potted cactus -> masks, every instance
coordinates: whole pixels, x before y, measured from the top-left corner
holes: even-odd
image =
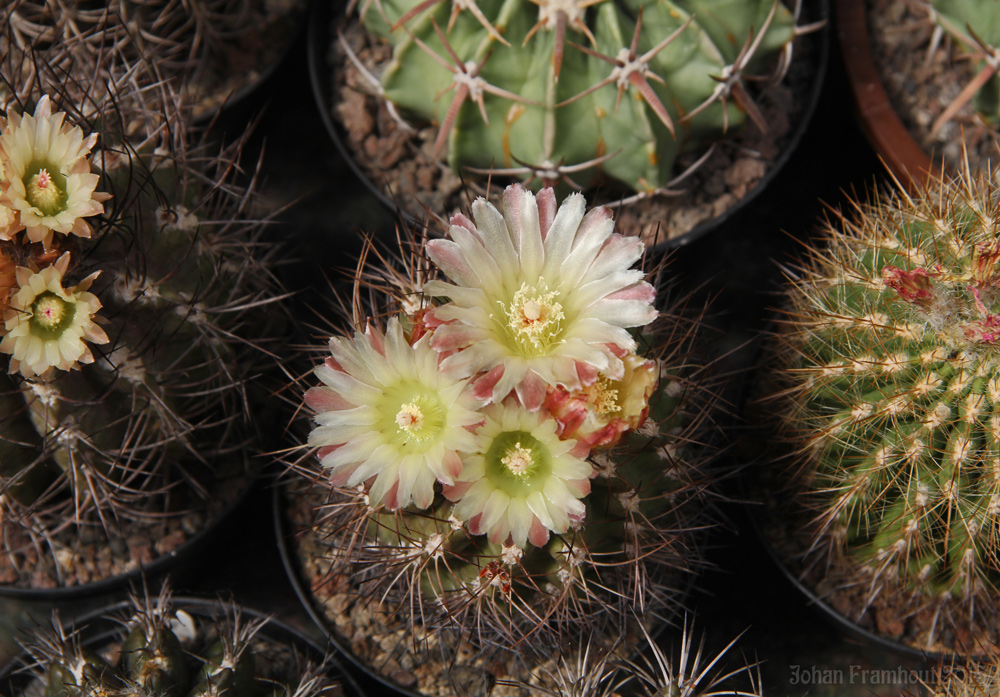
[[[357,270],[352,333],[337,332],[304,397],[314,421],[305,451],[291,464],[298,475],[286,491],[288,559],[295,584],[322,626],[359,663],[395,688],[422,694],[478,689],[499,679],[522,679],[562,648],[593,634],[595,645],[637,641],[643,626],[677,618],[693,573],[702,565],[700,532],[708,523],[704,498],[713,474],[705,465],[709,449],[699,435],[712,401],[704,372],[689,354],[699,324],[654,308],[655,289],[633,265],[643,255],[643,242],[614,233],[611,212],[602,206],[587,211],[583,196],[571,193],[559,206],[553,188],[532,193],[513,184],[505,190],[502,212],[481,198],[472,205],[472,217],[456,214],[447,239],[413,239],[401,259]]]
[[[773,0],[639,3],[580,2],[564,5],[512,0],[460,4],[414,0],[403,2],[382,1],[349,3],[347,18],[320,16],[312,25],[313,78],[321,108],[337,140],[382,197],[416,217],[454,211],[474,195],[488,195],[487,179],[516,180],[533,189],[557,185],[562,194],[575,189],[615,206],[622,232],[655,241],[682,236],[707,219],[718,216],[750,191],[808,116],[822,76],[822,37],[809,32],[818,27]],[[793,95],[781,81],[789,68],[804,89]]]
[[[37,629],[23,642],[27,653],[5,669],[0,679],[0,692],[7,694],[70,695],[81,697],[127,694],[147,697],[239,695],[243,697],[286,697],[355,696],[360,693],[335,662],[305,636],[286,625],[235,604],[197,598],[174,598],[166,587],[156,597],[136,596],[64,627],[54,615],[51,629]]]
[[[116,82],[98,83],[78,100],[94,67],[74,60],[59,43],[4,55],[0,96],[0,524],[4,541],[0,562],[0,592],[80,594],[170,563],[234,506],[253,478],[249,457],[256,439],[248,414],[255,399],[247,381],[271,362],[263,348],[276,329],[266,307],[277,299],[269,268],[273,252],[260,248],[263,223],[248,210],[248,191],[236,179],[240,142],[217,153],[141,130],[145,123],[166,130],[186,122],[174,111],[151,115],[136,110],[134,98],[109,98],[139,70],[134,68]],[[123,133],[138,124],[139,150]]]
[[[14,46],[40,45],[57,39],[72,46],[73,52],[93,66],[103,78],[110,66],[109,55],[126,68],[143,65],[132,77],[131,87],[152,110],[177,108],[164,100],[180,98],[193,121],[203,123],[219,115],[220,109],[244,100],[271,75],[289,50],[305,19],[307,0],[190,0],[184,2],[121,0],[99,3],[72,0],[61,4],[57,12],[45,0],[11,0],[0,13],[0,27]],[[171,88],[162,90],[164,82]]]
[[[999,651],[1000,555],[996,546],[1000,491],[996,452],[1000,386],[996,371],[998,248],[996,221],[1000,197],[994,172],[972,172],[968,164],[958,177],[942,176],[911,195],[900,187],[827,222],[824,239],[813,248],[807,263],[790,273],[787,309],[779,316],[767,373],[772,379],[768,413],[785,445],[784,459],[762,469],[760,488],[769,512],[765,528],[770,543],[810,590],[845,617],[870,632],[922,652],[983,655]]]
[[[846,67],[865,132],[894,175],[906,182],[912,176],[918,183],[926,176],[936,177],[935,169],[943,166],[954,172],[960,170],[963,160],[969,158],[975,167],[988,168],[995,155],[998,82],[994,58],[1000,38],[996,28],[996,4],[988,1],[922,0],[840,0],[836,12]]]
[[[705,638],[698,640],[689,626],[685,625],[678,638],[676,651],[664,649],[659,645],[668,643],[662,637],[658,643],[649,634],[645,635],[641,653],[630,656],[584,644],[570,657],[560,655],[556,668],[523,685],[529,692],[554,697],[613,697],[622,693],[654,696],[709,697],[716,695],[732,697],[759,697],[763,694],[760,674],[756,664],[732,660],[728,654],[740,638],[732,640],[718,652],[707,651]]]

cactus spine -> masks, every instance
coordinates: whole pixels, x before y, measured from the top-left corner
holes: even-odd
[[[134,100],[110,100],[106,91],[127,82],[123,75],[81,96],[91,69],[74,47],[57,43],[5,55],[3,79],[14,87],[2,104],[0,211],[0,349],[5,374],[0,379],[0,503],[6,543],[3,582],[24,585],[75,585],[105,574],[132,570],[180,544],[220,511],[245,483],[248,469],[243,451],[252,440],[247,417],[247,378],[260,370],[267,355],[258,349],[271,330],[265,307],[274,297],[268,254],[258,251],[263,225],[248,209],[248,192],[236,180],[241,142],[215,153],[143,131],[142,124],[184,124],[176,111],[153,116],[135,108]],[[50,548],[54,565],[46,570],[24,571]],[[98,559],[80,557],[79,541],[98,541]],[[50,133],[53,147],[43,153],[43,137],[32,141],[31,131]],[[139,150],[122,132],[138,126]],[[31,109],[22,109],[26,76]],[[125,531],[147,530],[146,537],[130,537]],[[103,68],[120,69],[111,55]],[[113,548],[119,550],[117,562],[107,562]],[[138,80],[142,65],[128,73]]]
[[[833,558],[848,558],[872,596],[901,594],[914,598],[912,607],[966,608],[940,617],[939,630],[947,617],[988,617],[996,610],[995,592],[1000,576],[1000,556],[996,534],[1000,516],[1000,382],[998,371],[1000,252],[996,227],[1000,196],[989,173],[972,174],[967,169],[955,179],[945,177],[915,195],[894,191],[828,225],[825,250],[817,247],[791,289],[789,316],[778,335],[782,389],[775,398],[787,440],[800,454],[793,494],[815,515],[814,538],[806,547],[830,550]]]
[[[342,689],[316,665],[306,664],[294,649],[266,636],[267,619],[246,620],[239,607],[223,605],[221,609],[205,610],[175,602],[166,589],[157,598],[132,597],[132,606],[125,618],[110,614],[94,621],[120,623],[119,635],[104,646],[85,643],[76,631],[67,630],[54,621],[52,632],[38,632],[26,642],[36,683],[30,687],[45,697],[94,697],[114,695],[141,697],[314,697]]]
[[[933,0],[928,3],[928,9],[940,32],[945,32],[956,40],[964,52],[977,60],[978,73],[958,97],[938,118],[932,128],[933,133],[971,99],[974,107],[983,120],[995,127],[1000,121],[1000,78],[997,74],[996,58],[1000,44],[1000,8],[994,3],[971,0]]]
[[[674,164],[679,152],[701,148],[739,129],[749,116],[765,127],[749,95],[743,78],[771,71],[796,34],[795,19],[782,4],[768,0],[723,3],[700,0],[612,3],[599,0],[555,3],[544,0],[483,0],[466,4],[407,0],[379,0],[361,4],[364,27],[393,46],[393,56],[381,74],[378,90],[403,116],[438,125],[432,156],[435,160],[447,144],[448,163],[459,175],[489,171],[520,176],[534,188],[566,180],[583,189],[609,179],[628,190],[647,193],[662,190],[677,175]]]

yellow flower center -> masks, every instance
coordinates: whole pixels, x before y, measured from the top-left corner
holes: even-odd
[[[599,376],[593,387],[594,395],[594,407],[597,412],[605,416],[621,412],[621,407],[619,404],[619,390],[612,387],[612,382],[603,376]]]
[[[516,498],[525,497],[532,492],[542,490],[552,473],[552,458],[548,446],[528,431],[504,431],[492,437],[490,443],[484,449],[485,466],[486,476],[493,486]]]
[[[562,304],[557,301],[559,295],[558,291],[549,291],[543,281],[538,288],[524,283],[514,295],[508,307],[504,306],[509,334],[525,356],[545,355],[553,344],[557,343],[562,330],[562,321],[565,317]]]
[[[506,455],[500,460],[512,473],[518,476],[524,476],[535,462],[531,450],[523,447],[520,440],[508,449]]]
[[[402,452],[417,453],[424,452],[436,442],[444,432],[447,424],[447,409],[433,389],[417,381],[405,380],[384,389],[382,399],[375,405],[379,415],[377,430],[381,433]]]
[[[59,339],[67,329],[71,327],[76,316],[76,303],[65,299],[50,291],[45,291],[37,296],[30,308],[31,315],[29,320],[32,334],[46,341]]]
[[[26,178],[26,198],[29,204],[38,209],[45,215],[55,215],[63,210],[66,202],[65,178],[54,169],[50,173],[50,168],[46,166],[37,166],[29,168],[28,172],[35,171]]]
[[[409,435],[419,437],[419,432],[424,424],[425,418],[423,413],[419,406],[416,402],[410,402],[401,405],[395,419],[399,429]]]
[[[58,325],[61,321],[65,314],[65,304],[61,299],[54,295],[50,295],[40,299],[36,305],[34,311],[34,320],[46,328],[52,328]]]

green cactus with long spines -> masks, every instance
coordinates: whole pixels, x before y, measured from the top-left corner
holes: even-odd
[[[1000,122],[1000,81],[994,59],[1000,45],[1000,7],[997,3],[986,0],[928,0],[928,9],[939,28],[955,38],[963,50],[977,60],[978,75],[970,85],[978,83],[974,96],[970,95],[974,108],[983,119],[995,126]],[[955,104],[956,108],[964,104],[964,100]],[[944,113],[949,114],[952,108]]]
[[[551,183],[552,173],[585,169],[568,177],[584,187],[610,179],[635,192],[651,192],[665,187],[676,175],[674,163],[679,153],[700,148],[740,129],[753,108],[742,77],[766,72],[795,37],[795,19],[784,6],[772,0],[678,0],[556,3],[545,0],[482,0],[458,11],[458,3],[421,3],[416,0],[375,0],[364,4],[363,23],[370,32],[392,43],[394,55],[381,74],[381,92],[403,115],[439,125],[435,154],[442,150],[447,137],[448,163],[457,172],[520,170],[532,177],[534,186]]]
[[[989,607],[1000,577],[1000,373],[1000,241],[997,234],[1000,194],[991,175],[964,173],[954,180],[946,178],[913,195],[897,191],[827,225],[827,249],[816,249],[790,291],[790,310],[778,334],[781,386],[774,399],[788,441],[800,454],[792,490],[814,518],[812,549],[830,549],[864,571],[859,582],[872,589],[899,588],[929,600],[944,600],[982,610]]]
[[[90,170],[100,177],[96,191],[110,195],[101,214],[89,216],[90,237],[57,233],[42,241],[32,241],[27,231],[0,234],[0,262],[21,271],[13,287],[0,295],[0,339],[5,339],[0,387],[0,503],[9,559],[4,583],[41,584],[41,578],[10,578],[34,550],[53,546],[54,572],[44,583],[74,585],[88,580],[65,566],[73,542],[63,538],[67,531],[89,535],[101,528],[114,539],[133,521],[193,513],[186,530],[176,528],[185,540],[232,501],[251,473],[244,450],[252,440],[247,382],[270,362],[261,348],[273,326],[266,306],[276,298],[268,253],[259,244],[265,225],[249,211],[247,192],[236,179],[241,142],[214,153],[181,143],[169,150],[134,149],[122,134],[128,124],[148,121],[132,110],[131,101],[100,100],[104,92],[97,89],[85,108],[73,102],[75,90],[64,96],[44,66],[35,77],[34,100],[41,101],[41,90],[49,90],[70,121],[100,133],[100,146],[90,154]],[[13,302],[24,279],[50,267],[59,258],[63,290],[85,281],[100,303],[95,319],[106,342],[88,338],[89,353],[36,374],[25,373],[8,353],[17,350],[9,339],[23,326]],[[88,68],[59,45],[44,47],[45,64],[70,65],[68,83],[79,85]],[[150,560],[126,557],[117,573]],[[1,105],[8,117],[25,111],[14,102]],[[168,113],[159,123],[182,123],[177,113]],[[25,63],[8,56],[15,75]]]
[[[565,424],[565,439],[577,439],[577,447],[591,442],[584,510],[581,519],[541,542],[519,543],[507,532],[498,537],[473,530],[461,517],[454,495],[443,486],[436,488],[430,505],[386,506],[375,502],[371,480],[352,487],[331,478],[308,456],[291,464],[308,479],[305,505],[292,504],[295,527],[308,533],[295,535],[298,557],[330,624],[345,637],[362,660],[382,663],[375,653],[398,632],[407,638],[390,659],[414,674],[421,691],[431,691],[433,676],[415,668],[422,656],[446,652],[458,672],[487,676],[494,658],[501,673],[523,677],[523,663],[555,646],[579,641],[591,631],[599,642],[612,643],[625,633],[637,640],[631,609],[642,608],[650,622],[674,618],[681,611],[691,575],[702,566],[699,531],[707,525],[705,493],[714,474],[703,466],[710,451],[700,431],[713,400],[705,377],[691,361],[694,334],[681,316],[665,313],[658,322],[638,336],[637,366],[618,383],[593,383],[590,398],[614,398],[630,425],[605,442],[594,435],[601,429],[572,431],[574,409],[563,410],[554,387],[549,390],[542,411]],[[428,298],[421,291],[437,273],[422,255],[403,252],[402,269],[381,269],[363,265],[356,274],[354,317],[359,326],[368,318],[405,313],[405,334],[392,339],[414,344],[427,329]],[[305,398],[324,424],[323,398],[312,389]],[[631,415],[633,396],[641,396],[642,416]],[[349,360],[338,354],[330,365],[349,366]],[[302,483],[291,490],[292,499],[303,497]],[[390,616],[385,624],[371,617]],[[412,249],[424,248],[417,238]]]
[[[54,620],[52,632],[38,631],[25,642],[36,682],[30,687],[43,697],[104,697],[115,695],[138,697],[315,697],[340,691],[339,683],[296,655],[294,648],[266,637],[267,620],[247,620],[238,607],[223,606],[222,611],[193,606],[186,608],[164,591],[156,598],[133,597],[131,610],[122,618],[116,613],[92,621],[118,623],[122,628],[117,637],[109,638],[104,644],[84,643],[76,631],[67,631]]]

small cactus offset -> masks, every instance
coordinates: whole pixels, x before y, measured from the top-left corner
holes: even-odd
[[[679,647],[674,651],[663,648],[648,633],[644,634],[643,644],[629,657],[621,645],[610,650],[587,643],[583,644],[569,658],[560,654],[555,668],[543,671],[526,684],[531,693],[551,697],[619,697],[623,694],[639,694],[651,697],[759,697],[763,695],[760,675],[757,664],[748,664],[746,660],[733,660],[728,654],[740,638],[734,639],[717,652],[707,651],[705,638],[697,639],[689,626],[685,625],[679,639]]]
[[[276,298],[267,255],[258,249],[263,226],[248,210],[248,193],[235,180],[239,144],[214,156],[196,149],[137,151],[121,135],[121,126],[132,119],[111,101],[88,103],[95,117],[85,121],[76,102],[64,101],[58,86],[38,79],[34,102],[24,106],[9,99],[0,105],[0,351],[0,505],[5,541],[2,583],[25,585],[76,585],[103,574],[131,570],[176,547],[220,512],[247,483],[246,448],[251,441],[246,383],[268,359],[261,346],[271,331],[266,306]],[[116,547],[124,568],[78,557],[77,542],[97,535],[101,559]],[[53,566],[35,576],[29,570],[44,550],[51,550]],[[150,530],[145,540],[131,535],[139,528]]]
[[[613,233],[614,224],[606,207],[586,211],[584,197],[573,193],[559,206],[550,187],[536,195],[515,184],[505,190],[503,212],[480,198],[472,205],[472,218],[456,214],[447,239],[419,240],[402,266],[358,270],[357,279],[384,289],[386,297],[364,310],[363,287],[356,288],[355,335],[331,338],[329,358],[315,372],[321,382],[304,395],[316,421],[309,439],[324,470],[303,461],[297,466],[332,494],[318,512],[321,539],[303,561],[325,577],[312,583],[320,596],[344,591],[344,579],[356,579],[359,611],[378,602],[387,614],[404,607],[402,646],[424,645],[433,654],[449,641],[470,643],[504,663],[561,642],[580,640],[588,631],[617,640],[633,608],[641,608],[649,621],[669,619],[681,611],[688,575],[701,565],[696,529],[705,524],[700,497],[709,477],[696,466],[704,457],[695,437],[710,401],[687,352],[698,326],[654,310],[654,288],[633,265],[643,255],[643,242]],[[333,616],[342,634],[357,635],[349,617]],[[455,659],[486,672],[483,654]],[[435,678],[417,670],[424,692]],[[368,636],[398,630],[378,627],[362,632]]]
[[[815,249],[808,267],[795,274],[788,315],[778,332],[780,388],[773,400],[787,440],[799,452],[792,496],[801,497],[813,517],[815,538],[804,546],[829,550],[833,559],[844,559],[861,573],[856,583],[868,589],[871,598],[910,597],[908,617],[927,607],[937,620],[929,623],[927,643],[950,631],[948,620],[972,617],[980,633],[996,622],[980,618],[994,616],[1000,572],[1000,362],[1000,241],[997,234],[1000,194],[990,173],[971,174],[967,169],[955,179],[944,177],[916,195],[895,191],[829,224],[826,234],[827,249]],[[990,641],[974,638],[966,650],[985,651]]]
[[[448,164],[459,176],[488,173],[516,176],[534,188],[566,182],[579,189],[611,182],[623,190],[647,194],[663,191],[678,174],[674,165],[679,153],[699,149],[740,130],[748,117],[767,130],[747,84],[775,78],[786,66],[797,30],[795,16],[778,1],[661,0],[657,2],[586,0],[480,0],[466,3],[437,0],[371,0],[359,4],[361,20],[368,31],[392,45],[392,56],[379,77],[377,92],[392,104],[393,112],[418,124],[436,124],[431,157],[435,161],[447,151]]]
[[[247,619],[237,606],[186,605],[175,602],[168,590],[164,590],[155,598],[133,596],[128,611],[111,611],[91,622],[118,625],[121,630],[102,644],[82,641],[79,631],[63,628],[54,617],[52,631],[38,631],[24,645],[30,657],[33,682],[25,687],[25,694],[37,694],[43,697],[105,697],[113,695],[140,697],[309,697],[344,694],[338,682],[298,655],[298,648],[267,637],[267,618]]]
[[[957,114],[960,109],[971,100],[976,111],[984,121],[994,127],[1000,125],[1000,77],[997,73],[1000,53],[1000,7],[997,3],[978,0],[928,0],[927,9],[937,26],[935,44],[940,33],[946,33],[955,40],[964,52],[977,61],[977,72],[975,77],[967,84],[959,95],[936,120],[932,127],[932,133]]]

